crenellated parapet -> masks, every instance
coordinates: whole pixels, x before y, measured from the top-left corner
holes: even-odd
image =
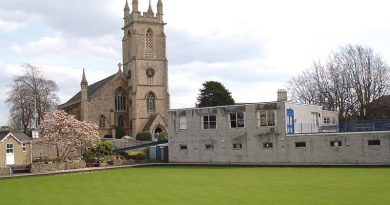
[[[125,27],[130,24],[136,22],[159,23],[159,24],[163,23],[163,7],[162,0],[158,0],[157,7],[157,13],[154,13],[153,9],[151,5],[151,1],[149,0],[149,4],[148,9],[146,12],[140,12],[138,9],[138,0],[133,0],[132,5],[133,5],[133,9],[134,10],[130,11],[127,0],[126,1],[126,2],[124,10],[124,27]]]

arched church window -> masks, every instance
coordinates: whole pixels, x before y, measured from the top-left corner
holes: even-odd
[[[145,49],[145,53],[147,57],[152,57],[153,53],[153,31],[150,29],[148,29],[146,33],[146,40]]]
[[[120,111],[125,111],[126,109],[126,97],[124,92],[123,89],[120,88],[116,93],[115,98],[115,110]]]
[[[124,124],[124,120],[123,116],[119,116],[117,120],[117,126],[123,128],[125,123]]]
[[[100,115],[99,120],[99,128],[105,128],[106,124],[106,119],[104,115]]]
[[[146,104],[147,102],[147,111],[155,111],[156,109],[155,103],[156,99],[156,96],[151,92],[150,92],[147,97],[146,102],[147,100]]]

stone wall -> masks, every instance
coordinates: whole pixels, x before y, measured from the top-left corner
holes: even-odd
[[[55,147],[55,146],[47,144],[37,142],[37,140],[34,140],[33,142],[32,149],[32,153],[33,161],[49,161],[57,158],[57,151]],[[68,158],[73,160],[75,159],[79,159],[81,155],[82,154],[78,151],[74,151],[74,152],[69,153]],[[60,152],[61,154],[61,149]]]
[[[86,164],[85,161],[81,160],[79,161],[68,162],[58,163],[42,163],[44,162],[34,163],[32,165],[31,172],[34,173],[45,173],[58,171],[65,170],[69,170],[86,168]]]
[[[0,168],[0,176],[5,176],[10,175],[10,168],[6,167],[7,168]]]

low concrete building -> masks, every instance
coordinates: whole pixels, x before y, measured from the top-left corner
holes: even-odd
[[[22,133],[15,133],[10,132],[6,133],[0,133],[0,168],[4,168],[9,165],[28,165],[32,163],[32,159],[31,144],[32,140],[33,139]]]
[[[390,164],[390,145],[389,141],[390,132],[352,133],[337,133],[338,113],[324,110],[319,106],[296,104],[283,101],[287,99],[278,99],[282,101],[205,108],[175,109],[168,112],[169,136],[169,162],[198,163],[244,163],[290,165],[302,165],[351,164]]]

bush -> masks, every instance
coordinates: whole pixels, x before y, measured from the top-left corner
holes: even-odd
[[[84,159],[92,159],[96,158],[100,159],[106,156],[110,156],[112,153],[114,149],[114,147],[111,141],[102,141],[104,142],[100,142],[95,148],[93,148],[89,151],[84,152],[82,155]]]
[[[149,158],[148,154],[144,151],[127,151],[129,152],[125,152],[124,155],[126,159],[139,160],[145,160]]]
[[[141,132],[137,134],[136,139],[136,140],[143,141],[152,141],[152,136],[150,132],[148,131],[143,131],[145,132]]]
[[[98,158],[111,155],[114,149],[114,147],[111,141],[104,141],[100,143],[93,149],[93,151]]]
[[[96,156],[95,152],[91,151],[89,151],[82,153],[82,155],[83,159],[88,160],[86,159],[91,159],[96,158]]]
[[[168,133],[167,132],[163,132],[159,134],[161,135],[158,136],[158,141],[164,141],[168,140]]]

